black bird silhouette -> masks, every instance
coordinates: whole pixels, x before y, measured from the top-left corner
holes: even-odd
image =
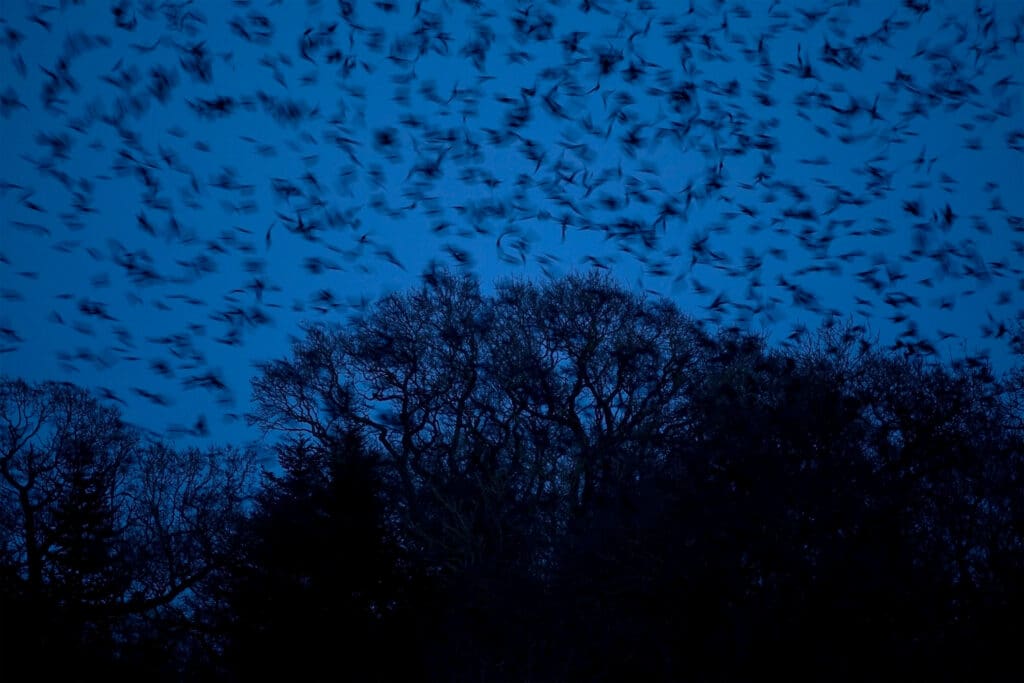
[[[0,125],[9,151],[0,186],[7,236],[0,268],[4,304],[3,350],[9,359],[41,339],[60,347],[65,368],[122,359],[159,380],[170,371],[217,396],[230,387],[199,353],[172,359],[124,344],[113,328],[155,325],[154,340],[184,335],[200,348],[238,347],[299,322],[290,305],[324,316],[363,306],[376,278],[407,277],[442,263],[487,275],[493,263],[512,272],[557,273],[564,265],[644,273],[641,288],[693,296],[692,308],[717,318],[773,323],[781,305],[820,316],[845,307],[886,324],[905,352],[936,356],[927,329],[948,329],[973,310],[971,339],[1001,345],[1009,338],[1024,252],[1005,238],[1024,233],[1020,108],[1024,80],[1018,76],[1024,18],[981,0],[973,12],[951,13],[915,0],[888,8],[864,7],[855,32],[844,4],[796,8],[695,1],[678,8],[649,2],[536,2],[531,5],[425,2],[320,3],[238,2],[223,6],[115,1],[97,15],[77,1],[36,5],[2,18],[0,44],[12,76],[0,88]],[[30,305],[47,312],[60,335],[29,328]],[[74,295],[50,301],[50,276],[76,282]],[[79,354],[77,330],[102,346]]]

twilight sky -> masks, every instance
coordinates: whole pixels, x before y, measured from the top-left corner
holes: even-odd
[[[660,1],[380,1],[0,2],[0,372],[30,380],[63,379],[96,389],[120,404],[128,420],[178,439],[242,440],[257,436],[244,425],[253,363],[284,355],[302,320],[344,320],[383,293],[413,285],[435,264],[476,272],[486,288],[506,274],[546,277],[593,267],[609,268],[625,285],[672,298],[695,317],[767,332],[779,343],[833,315],[867,325],[887,345],[899,340],[941,361],[984,352],[1001,368],[1011,365],[1010,341],[1024,318],[1024,5],[1017,0],[776,2]]]

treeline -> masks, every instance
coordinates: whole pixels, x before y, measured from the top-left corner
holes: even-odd
[[[382,299],[357,323],[308,326],[288,357],[264,364],[253,382],[252,422],[276,442],[279,468],[260,474],[250,449],[181,450],[144,440],[87,392],[65,384],[0,384],[0,587],[4,672],[69,673],[78,679],[560,681],[791,679],[826,680],[1014,680],[1024,671],[1024,371],[996,376],[985,361],[942,366],[876,344],[857,325],[828,326],[798,345],[772,349],[757,335],[709,331],[666,301],[639,297],[600,275],[572,276],[549,282],[508,281],[486,296],[472,278],[443,274],[418,288]]]

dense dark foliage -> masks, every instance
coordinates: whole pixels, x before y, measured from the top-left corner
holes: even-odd
[[[944,367],[872,344],[867,331],[850,324],[825,327],[808,342],[772,349],[760,338],[732,331],[709,332],[664,301],[639,298],[600,276],[575,276],[542,284],[508,281],[487,297],[472,279],[443,275],[419,289],[388,297],[350,327],[311,326],[288,358],[266,363],[255,381],[252,420],[278,439],[279,468],[266,476],[253,505],[243,506],[244,479],[209,461],[205,478],[193,476],[202,458],[139,443],[111,412],[71,388],[4,383],[5,435],[2,467],[4,641],[34,659],[74,654],[79,671],[160,671],[169,678],[332,680],[665,680],[766,678],[1007,680],[1021,677],[1024,628],[1024,384],[1019,370],[997,378],[983,362]],[[14,429],[39,390],[70,396],[68,415],[92,426],[90,433],[65,429],[43,446]],[[159,505],[132,517],[138,494],[157,486]],[[183,496],[198,479],[231,497]],[[161,457],[162,480],[142,464]],[[176,559],[158,573],[161,551]]]

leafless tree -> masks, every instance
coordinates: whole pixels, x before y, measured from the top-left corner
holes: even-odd
[[[685,426],[685,391],[699,375],[704,334],[673,305],[633,295],[600,274],[572,276],[542,285],[517,281],[500,282],[495,296],[484,296],[471,278],[442,273],[416,290],[386,297],[352,328],[323,324],[307,327],[305,338],[296,341],[290,358],[265,363],[253,383],[255,408],[249,420],[268,431],[312,438],[326,450],[338,435],[357,430],[385,456],[399,504],[425,541],[437,545],[437,555],[460,565],[504,555],[494,544],[512,542],[512,529],[533,540],[530,553],[536,565],[544,536],[550,536],[602,496],[631,480],[635,482],[670,458],[668,446]]]
[[[47,611],[79,640],[94,632],[114,639],[119,625],[130,619],[150,619],[188,611],[189,592],[227,560],[227,536],[259,479],[254,453],[238,449],[176,450],[164,444],[145,442],[137,430],[124,423],[116,409],[102,404],[81,387],[53,382],[31,385],[21,380],[1,379],[0,384],[0,553],[6,597],[27,612]]]

